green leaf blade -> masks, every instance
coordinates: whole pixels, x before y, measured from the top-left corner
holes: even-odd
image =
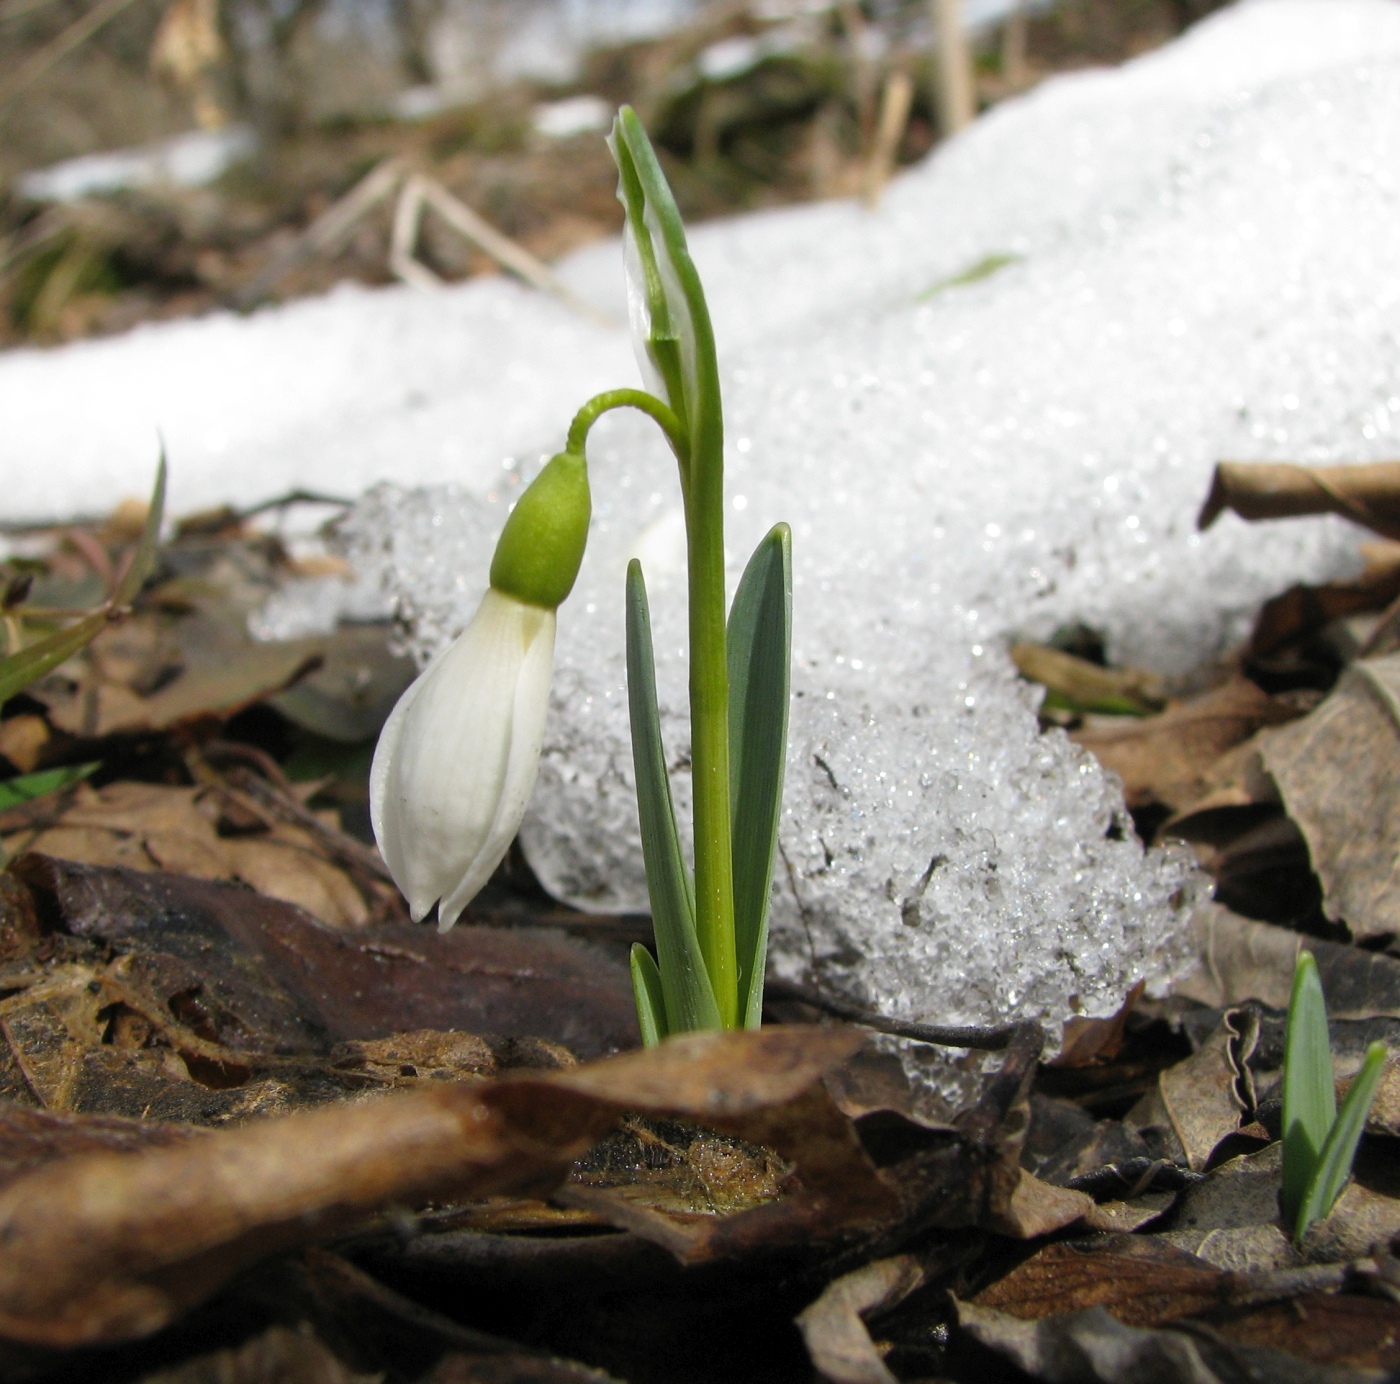
[[[158,463],[155,485],[135,551],[127,568],[112,596],[110,604],[116,607],[128,605],[139,592],[154,568],[164,514],[167,480],[167,465],[163,448]]]
[[[1313,1177],[1302,1200],[1295,1227],[1295,1238],[1301,1241],[1312,1221],[1328,1216],[1350,1175],[1357,1147],[1384,1071],[1388,1054],[1383,1042],[1373,1042],[1321,1149]]]
[[[654,660],[648,604],[640,564],[634,559],[628,567],[626,595],[626,654],[629,709],[640,826],[667,1029],[670,1033],[721,1028],[720,1014],[697,938],[692,891],[679,843],[664,756],[655,687]]]
[[[740,1024],[757,1028],[761,1020],[771,886],[781,809],[786,752],[790,686],[791,634],[791,534],[787,524],[778,524],[760,543],[741,578],[728,621],[729,724],[736,953],[739,969]]]
[[[1283,1147],[1282,1193],[1285,1222],[1292,1222],[1298,1215],[1314,1179],[1325,1143],[1336,1119],[1335,1092],[1325,1002],[1314,957],[1305,950],[1298,954],[1286,1025],[1282,1115]]]
[[[0,812],[72,786],[88,777],[99,768],[99,761],[36,772],[0,781]]]
[[[642,1041],[645,1047],[653,1047],[668,1035],[666,1024],[664,992],[660,972],[652,955],[645,947],[638,943],[631,948],[629,964]]]

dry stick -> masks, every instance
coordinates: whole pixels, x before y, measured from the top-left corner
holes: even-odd
[[[1006,20],[1002,35],[1001,62],[1001,74],[1006,85],[1013,90],[1018,90],[1026,84],[1028,79],[1027,51],[1028,19],[1025,0],[1013,0],[1012,8]]]
[[[56,0],[8,0],[8,3],[0,4],[0,25],[26,16],[56,2]]]
[[[41,78],[54,66],[135,1],[133,0],[102,0],[99,4],[82,16],[36,53],[0,87],[0,113],[4,110],[20,95]]]
[[[872,138],[875,113],[874,105],[877,89],[878,73],[870,54],[867,39],[869,26],[856,0],[839,0],[837,7],[849,51],[853,72],[853,86],[857,104],[860,137],[863,144]]]
[[[864,200],[867,206],[873,209],[878,203],[884,187],[892,174],[899,146],[908,123],[914,92],[914,82],[907,73],[896,69],[890,73],[883,87],[877,127],[866,172]]]
[[[934,40],[934,81],[941,132],[945,137],[954,134],[972,122],[975,115],[975,99],[971,59],[962,18],[961,0],[930,0]]]
[[[999,1026],[960,1026],[932,1025],[889,1018],[795,982],[772,978],[766,982],[766,995],[771,999],[796,1001],[848,1022],[880,1032],[934,1045],[991,1051],[1003,1050],[1027,1027],[1023,1022]]]
[[[613,318],[578,297],[539,259],[496,229],[434,179],[421,178],[423,199],[448,225],[503,266],[540,291],[552,294],[579,313],[601,325],[615,327],[619,325]]]
[[[392,157],[382,161],[311,224],[296,241],[273,260],[254,280],[235,295],[235,304],[246,311],[264,300],[283,277],[317,253],[333,253],[362,219],[393,192],[407,171],[401,158]]]
[[[400,192],[394,215],[390,242],[389,265],[391,272],[402,281],[420,289],[435,289],[443,286],[443,280],[414,256],[425,204],[425,181],[420,175],[413,175],[406,182]]]

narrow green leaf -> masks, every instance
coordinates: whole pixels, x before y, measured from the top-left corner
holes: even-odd
[[[73,785],[90,776],[99,766],[99,761],[85,764],[65,767],[32,773],[0,781],[0,812]]]
[[[665,1002],[661,976],[655,960],[646,948],[639,943],[633,945],[630,955],[630,969],[639,1024],[644,1047],[656,1046],[667,1034],[665,1018]]]
[[[110,623],[109,608],[104,605],[95,612],[15,653],[0,660],[0,705],[77,653]]]
[[[736,952],[739,969],[740,1022],[747,1028],[757,1028],[761,1021],[770,895],[781,807],[789,702],[791,631],[791,534],[787,524],[779,524],[760,542],[741,579],[728,620],[729,729]]]
[[[159,458],[155,485],[140,536],[129,566],[113,594],[110,603],[117,607],[128,605],[139,592],[154,568],[164,511],[167,479],[166,460],[163,449]]]
[[[1301,1241],[1311,1222],[1329,1215],[1349,1176],[1356,1150],[1385,1068],[1387,1051],[1383,1042],[1373,1042],[1322,1147],[1314,1174],[1297,1215],[1295,1238]]]
[[[163,511],[166,483],[166,463],[162,454],[152,499],[139,543],[125,575],[108,602],[76,622],[0,660],[0,705],[80,651],[107,626],[119,610],[133,599],[153,567]]]
[[[655,688],[654,660],[648,604],[640,563],[633,559],[627,573],[626,645],[629,710],[641,834],[668,1033],[720,1028],[720,1014],[697,939],[692,889],[679,844],[664,756]]]
[[[1313,954],[1301,950],[1297,960],[1286,1024],[1282,1114],[1283,1148],[1282,1194],[1285,1223],[1293,1223],[1313,1182],[1321,1151],[1337,1116],[1325,1002]]]

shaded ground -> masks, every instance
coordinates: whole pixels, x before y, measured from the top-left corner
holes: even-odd
[[[861,58],[851,6],[834,8],[811,48],[767,58],[731,78],[697,81],[691,60],[709,44],[762,31],[745,6],[713,6],[694,27],[666,39],[595,53],[577,83],[558,89],[520,83],[483,102],[411,123],[354,113],[353,102],[334,118],[316,114],[298,76],[314,58],[359,97],[376,84],[335,52],[300,52],[316,13],[310,4],[290,10],[271,85],[234,37],[212,87],[153,74],[150,60],[163,15],[149,1],[133,4],[0,109],[0,185],[9,189],[0,210],[0,344],[47,343],[124,330],[140,321],[322,292],[341,279],[387,283],[392,200],[373,209],[330,251],[311,255],[270,282],[251,289],[303,231],[381,161],[394,155],[436,180],[544,262],[621,226],[612,164],[596,131],[553,140],[535,133],[531,114],[538,101],[586,93],[637,104],[660,143],[682,210],[691,221],[747,208],[858,192],[865,184],[882,80],[896,66],[917,78],[912,110],[894,157],[904,163],[923,157],[935,141],[925,54],[901,33],[923,16],[923,6],[906,6],[888,26],[893,45],[881,60]],[[251,120],[259,133],[259,153],[209,188],[136,190],[45,210],[17,196],[14,180],[24,171],[85,152],[143,142],[189,128],[191,104],[217,98],[225,116]],[[984,106],[1053,72],[1118,61],[1165,41],[1215,5],[1215,0],[1063,0],[1028,24],[1024,63],[1007,54],[1005,35],[991,35],[977,56],[979,100]],[[10,0],[0,11],[0,100],[26,64],[82,19],[83,8],[66,0]],[[498,271],[497,261],[428,217],[420,257],[445,279]],[[413,76],[398,59],[376,78],[387,94]]]

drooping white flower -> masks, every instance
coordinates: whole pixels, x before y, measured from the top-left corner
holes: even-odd
[[[518,830],[535,784],[547,712],[556,624],[556,613],[489,588],[465,632],[430,664],[399,701],[381,733],[369,778],[373,830],[390,872],[408,900],[413,921],[421,921],[437,904],[439,930],[448,930],[495,870]]]
[[[490,586],[470,624],[451,646],[435,658],[403,695],[381,731],[370,774],[371,821],[380,852],[418,922],[437,905],[439,930],[448,930],[498,866],[519,827],[535,784],[547,711],[558,606],[572,590],[584,552],[592,509],[583,454],[566,452],[553,457],[520,498],[506,522],[491,567]]]

